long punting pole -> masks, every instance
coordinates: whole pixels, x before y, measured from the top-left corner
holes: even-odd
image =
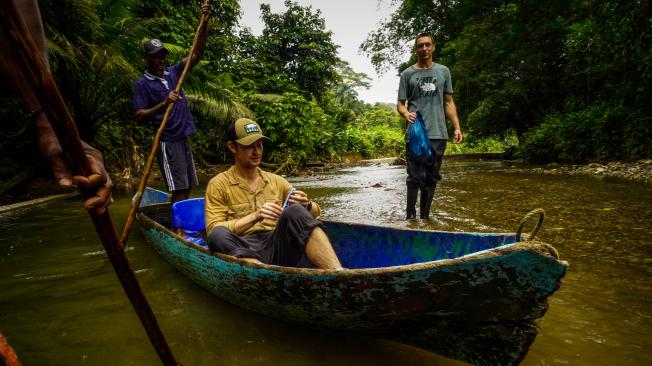
[[[90,166],[82,146],[75,124],[53,79],[42,59],[39,51],[34,42],[28,34],[25,26],[17,10],[12,1],[0,1],[0,35],[20,61],[20,66],[29,84],[36,95],[53,128],[64,151],[68,152],[71,158],[71,168],[73,175],[87,176],[91,174]],[[101,241],[117,276],[122,286],[146,331],[151,342],[164,365],[178,365],[159,327],[156,319],[142,291],[115,230],[108,209],[102,214],[98,214],[94,208],[88,211]]]
[[[120,239],[121,243],[126,246],[127,241],[132,227],[135,215],[142,198],[143,193],[146,187],[149,176],[159,145],[161,135],[166,126],[170,114],[176,103],[170,103],[167,107],[165,113],[155,136],[142,178],[139,185],[137,193],[133,199],[131,208]],[[202,14],[194,38],[187,61],[175,89],[176,93],[180,93],[182,87],[190,67],[191,60],[195,50],[199,37],[200,33],[206,25],[208,18],[205,14]],[[209,0],[205,0],[203,4],[208,4]]]

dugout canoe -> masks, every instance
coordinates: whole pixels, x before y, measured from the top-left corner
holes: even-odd
[[[329,237],[345,270],[338,271],[309,268],[294,268],[251,263],[223,254],[210,254],[207,249],[183,238],[170,230],[170,206],[164,193],[149,189],[143,197],[137,220],[146,239],[162,257],[190,279],[220,298],[243,308],[285,321],[306,324],[328,329],[378,337],[412,345],[452,358],[478,365],[515,365],[524,358],[538,331],[537,320],[544,315],[548,307],[548,299],[559,287],[568,265],[551,245],[537,241],[516,241],[516,235],[504,233],[472,233],[417,230],[331,221],[325,221]]]

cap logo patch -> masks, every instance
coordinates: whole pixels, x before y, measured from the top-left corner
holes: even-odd
[[[244,127],[244,131],[248,134],[259,132],[260,132],[260,130],[258,126],[256,124],[250,123],[251,124],[246,124]]]

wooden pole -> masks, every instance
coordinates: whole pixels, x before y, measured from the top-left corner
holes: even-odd
[[[146,163],[145,170],[142,177],[136,194],[132,202],[132,206],[126,221],[120,240],[125,247],[127,242],[137,210],[142,198],[143,193],[146,187],[150,172],[159,146],[160,138],[166,126],[170,114],[176,103],[170,103],[167,107],[164,116],[156,133],[154,139],[148,159]],[[188,58],[178,82],[175,91],[180,93],[187,74],[190,68],[190,64],[201,32],[206,25],[208,17],[202,13],[193,41]],[[209,0],[205,0],[203,4],[208,4]]]
[[[18,60],[22,71],[29,84],[36,95],[54,130],[63,150],[71,156],[71,168],[73,175],[91,175],[90,165],[85,153],[74,122],[54,81],[46,66],[36,45],[27,32],[13,1],[0,1],[0,35],[2,42],[6,43]],[[115,230],[108,210],[99,215],[94,208],[88,211],[105,250],[120,282],[147,333],[150,340],[164,365],[178,365],[159,327],[155,317],[142,291]],[[86,198],[92,193],[82,192]]]

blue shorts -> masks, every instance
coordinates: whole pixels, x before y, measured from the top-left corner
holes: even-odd
[[[198,180],[196,172],[190,144],[188,137],[180,140],[171,142],[160,142],[157,158],[161,174],[166,184],[168,191],[172,192],[182,190],[187,190],[194,186],[198,186]]]

